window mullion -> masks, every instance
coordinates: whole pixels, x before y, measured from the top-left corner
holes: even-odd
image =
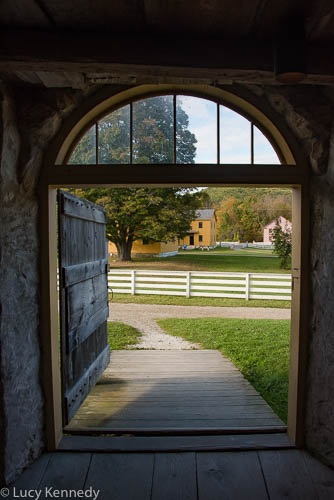
[[[220,164],[220,107],[218,103],[217,104],[217,164]]]
[[[96,153],[96,163],[98,166],[99,162],[99,135],[98,122],[96,122],[95,125],[95,137],[96,145],[95,143]]]
[[[174,94],[173,97],[173,163],[176,164],[176,94]]]
[[[250,137],[251,145],[251,165],[254,165],[254,125],[252,121],[251,123],[251,139]]]
[[[130,106],[130,164],[133,164],[133,104],[131,101]]]

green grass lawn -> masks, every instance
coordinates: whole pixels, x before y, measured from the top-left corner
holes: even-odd
[[[175,256],[162,258],[155,258],[151,257],[141,258],[136,258],[129,262],[124,262],[112,261],[111,266],[111,270],[116,269],[141,269],[164,270],[179,270],[183,271],[190,270],[206,271],[231,272],[283,273],[289,273],[289,270],[282,270],[280,267],[280,260],[274,257],[244,254],[231,254],[223,251],[215,253],[203,252],[192,252],[183,252]]]
[[[233,362],[283,421],[287,422],[288,390],[290,322],[286,320],[276,320],[208,318],[198,318],[194,319],[171,319],[159,320],[158,324],[169,334],[181,337],[191,342],[199,343],[204,349],[218,349]]]
[[[111,303],[111,308],[113,302],[118,303],[156,304],[161,305],[201,306],[232,307],[266,307],[290,309],[291,305],[291,301],[275,300],[264,300],[260,299],[247,301],[242,299],[207,297],[192,297],[188,298],[180,296],[154,295],[147,295],[115,294]]]
[[[117,322],[108,322],[108,341],[111,350],[117,350],[126,349],[128,345],[136,344],[138,340],[141,336],[141,333],[136,329],[130,326],[123,323]]]

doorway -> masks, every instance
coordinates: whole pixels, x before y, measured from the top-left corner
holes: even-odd
[[[302,435],[300,424],[302,417],[301,398],[297,395],[302,393],[304,364],[302,360],[305,353],[305,342],[299,341],[304,335],[301,311],[302,307],[306,307],[307,301],[303,303],[300,298],[305,295],[305,288],[301,288],[300,284],[304,279],[306,257],[307,233],[304,229],[308,227],[307,216],[307,178],[303,166],[260,166],[253,164],[251,169],[246,165],[225,165],[224,167],[211,165],[180,166],[176,168],[166,167],[162,165],[156,166],[132,166],[130,171],[121,166],[114,166],[111,172],[106,164],[97,168],[63,165],[55,166],[53,160],[43,184],[43,201],[44,215],[42,223],[46,235],[43,244],[43,266],[47,272],[43,284],[46,300],[44,311],[45,337],[45,344],[47,348],[46,365],[50,366],[56,357],[54,340],[49,343],[48,338],[53,339],[56,325],[56,318],[52,311],[54,307],[55,291],[54,268],[55,256],[51,246],[54,233],[52,218],[55,214],[55,205],[54,186],[65,185],[116,185],[121,186],[130,182],[134,185],[151,185],[155,183],[159,185],[250,185],[287,185],[293,187],[294,223],[295,230],[294,236],[293,267],[294,277],[294,295],[292,319],[292,336],[289,420],[289,433],[294,442],[298,442],[298,435]],[[59,422],[59,411],[56,407],[59,391],[59,384],[53,375],[51,386],[48,387],[48,404],[53,417],[48,420],[48,431],[50,447],[55,447],[61,433]],[[303,240],[301,236],[301,227],[304,227]],[[53,363],[54,368],[53,373],[57,371],[56,363]]]
[[[222,358],[218,351],[207,347],[205,352],[189,352],[179,352],[159,352],[166,355],[157,360],[158,351],[146,351],[150,349],[166,350],[162,344],[149,345],[145,341],[137,347],[147,352],[113,352],[111,363],[104,375],[77,413],[65,428],[67,433],[74,432],[115,433],[122,432],[133,433],[174,431],[174,433],[191,432],[195,433],[205,429],[207,433],[218,432],[250,432],[256,429],[261,433],[286,430],[283,423],[226,358]],[[161,283],[161,298],[165,290],[168,294],[181,293],[188,271],[192,276],[189,291],[199,295],[204,284],[208,295],[211,283],[211,293],[217,297],[231,292],[226,281],[217,288],[210,278],[198,285],[198,281],[203,279],[201,273],[194,274],[179,266],[176,272],[166,276],[168,267],[164,267],[166,283]],[[117,262],[113,271],[115,282],[110,285],[128,293],[132,272],[137,278],[133,285],[138,297],[144,298],[143,292],[149,293],[150,279],[155,279],[154,286],[158,287],[159,272],[154,270],[155,276],[149,275],[152,263],[148,262],[148,267],[133,271],[130,266],[118,268],[121,274],[117,277]],[[77,231],[74,226],[88,215],[82,213],[82,206],[87,211],[89,202],[65,193],[73,205],[80,208],[80,213],[69,212],[75,217],[68,225],[68,242],[66,242],[66,232],[61,227],[60,232],[68,258],[72,241],[81,253],[88,241],[95,243],[90,236],[92,232],[82,226]],[[115,304],[111,303],[110,319],[131,324],[131,318],[147,323],[147,318],[140,314],[139,305],[128,304],[128,309],[123,311],[124,316],[115,318]],[[192,257],[215,262],[228,257],[216,250],[204,252],[181,251],[181,257]],[[233,280],[229,286],[240,286],[235,295],[243,297],[240,301],[244,305],[244,284],[240,285],[241,276],[229,277],[215,275],[214,278]],[[86,294],[87,305],[80,303],[80,310],[88,313],[92,302]],[[189,307],[193,317],[198,317],[201,307]],[[253,286],[256,275],[250,274],[251,294],[255,293]],[[79,356],[75,355],[70,364],[71,369],[75,367]],[[210,219],[202,223],[204,230],[212,225]],[[75,272],[73,257],[70,258],[71,274]],[[86,237],[78,246],[78,234]],[[85,262],[79,265],[87,269],[92,265]],[[85,380],[82,373],[77,373],[77,379]],[[103,249],[104,236],[97,246]],[[95,275],[89,272],[87,277],[93,281]],[[214,309],[206,316],[216,317]],[[205,211],[207,219],[214,209]],[[68,272],[66,268],[61,268],[61,276]],[[80,313],[81,320],[87,322],[87,318]],[[96,224],[96,214],[93,221],[84,224]],[[129,192],[132,201],[135,197],[134,192]],[[100,302],[93,296],[94,306]],[[157,305],[154,317],[159,318]],[[63,202],[57,213],[62,214]],[[92,387],[86,386],[85,396]],[[76,280],[82,282],[83,277],[76,276]],[[101,265],[94,264],[99,273]],[[147,245],[142,244],[142,248],[147,252]],[[74,295],[67,293],[68,301]],[[170,313],[171,318],[180,313]],[[93,256],[98,255],[93,247]],[[203,218],[205,214],[201,213],[197,216]],[[94,206],[95,214],[99,207]],[[115,197],[120,201],[121,195]],[[193,224],[198,225],[197,219]],[[225,190],[230,193],[230,188]]]

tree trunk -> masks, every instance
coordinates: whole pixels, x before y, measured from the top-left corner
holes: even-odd
[[[131,242],[127,241],[128,242],[123,241],[125,242],[116,243],[116,245],[118,253],[118,260],[121,261],[131,261],[132,240]]]

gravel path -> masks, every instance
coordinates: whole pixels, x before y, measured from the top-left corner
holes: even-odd
[[[156,322],[157,319],[172,318],[189,318],[212,317],[238,318],[259,319],[290,319],[290,310],[286,309],[264,308],[231,307],[187,306],[136,304],[129,304],[111,303],[109,319],[115,321],[126,323],[138,329],[142,334],[140,341],[133,347],[144,349],[159,349],[163,350],[178,349],[199,349],[198,345],[167,334],[160,328]]]

